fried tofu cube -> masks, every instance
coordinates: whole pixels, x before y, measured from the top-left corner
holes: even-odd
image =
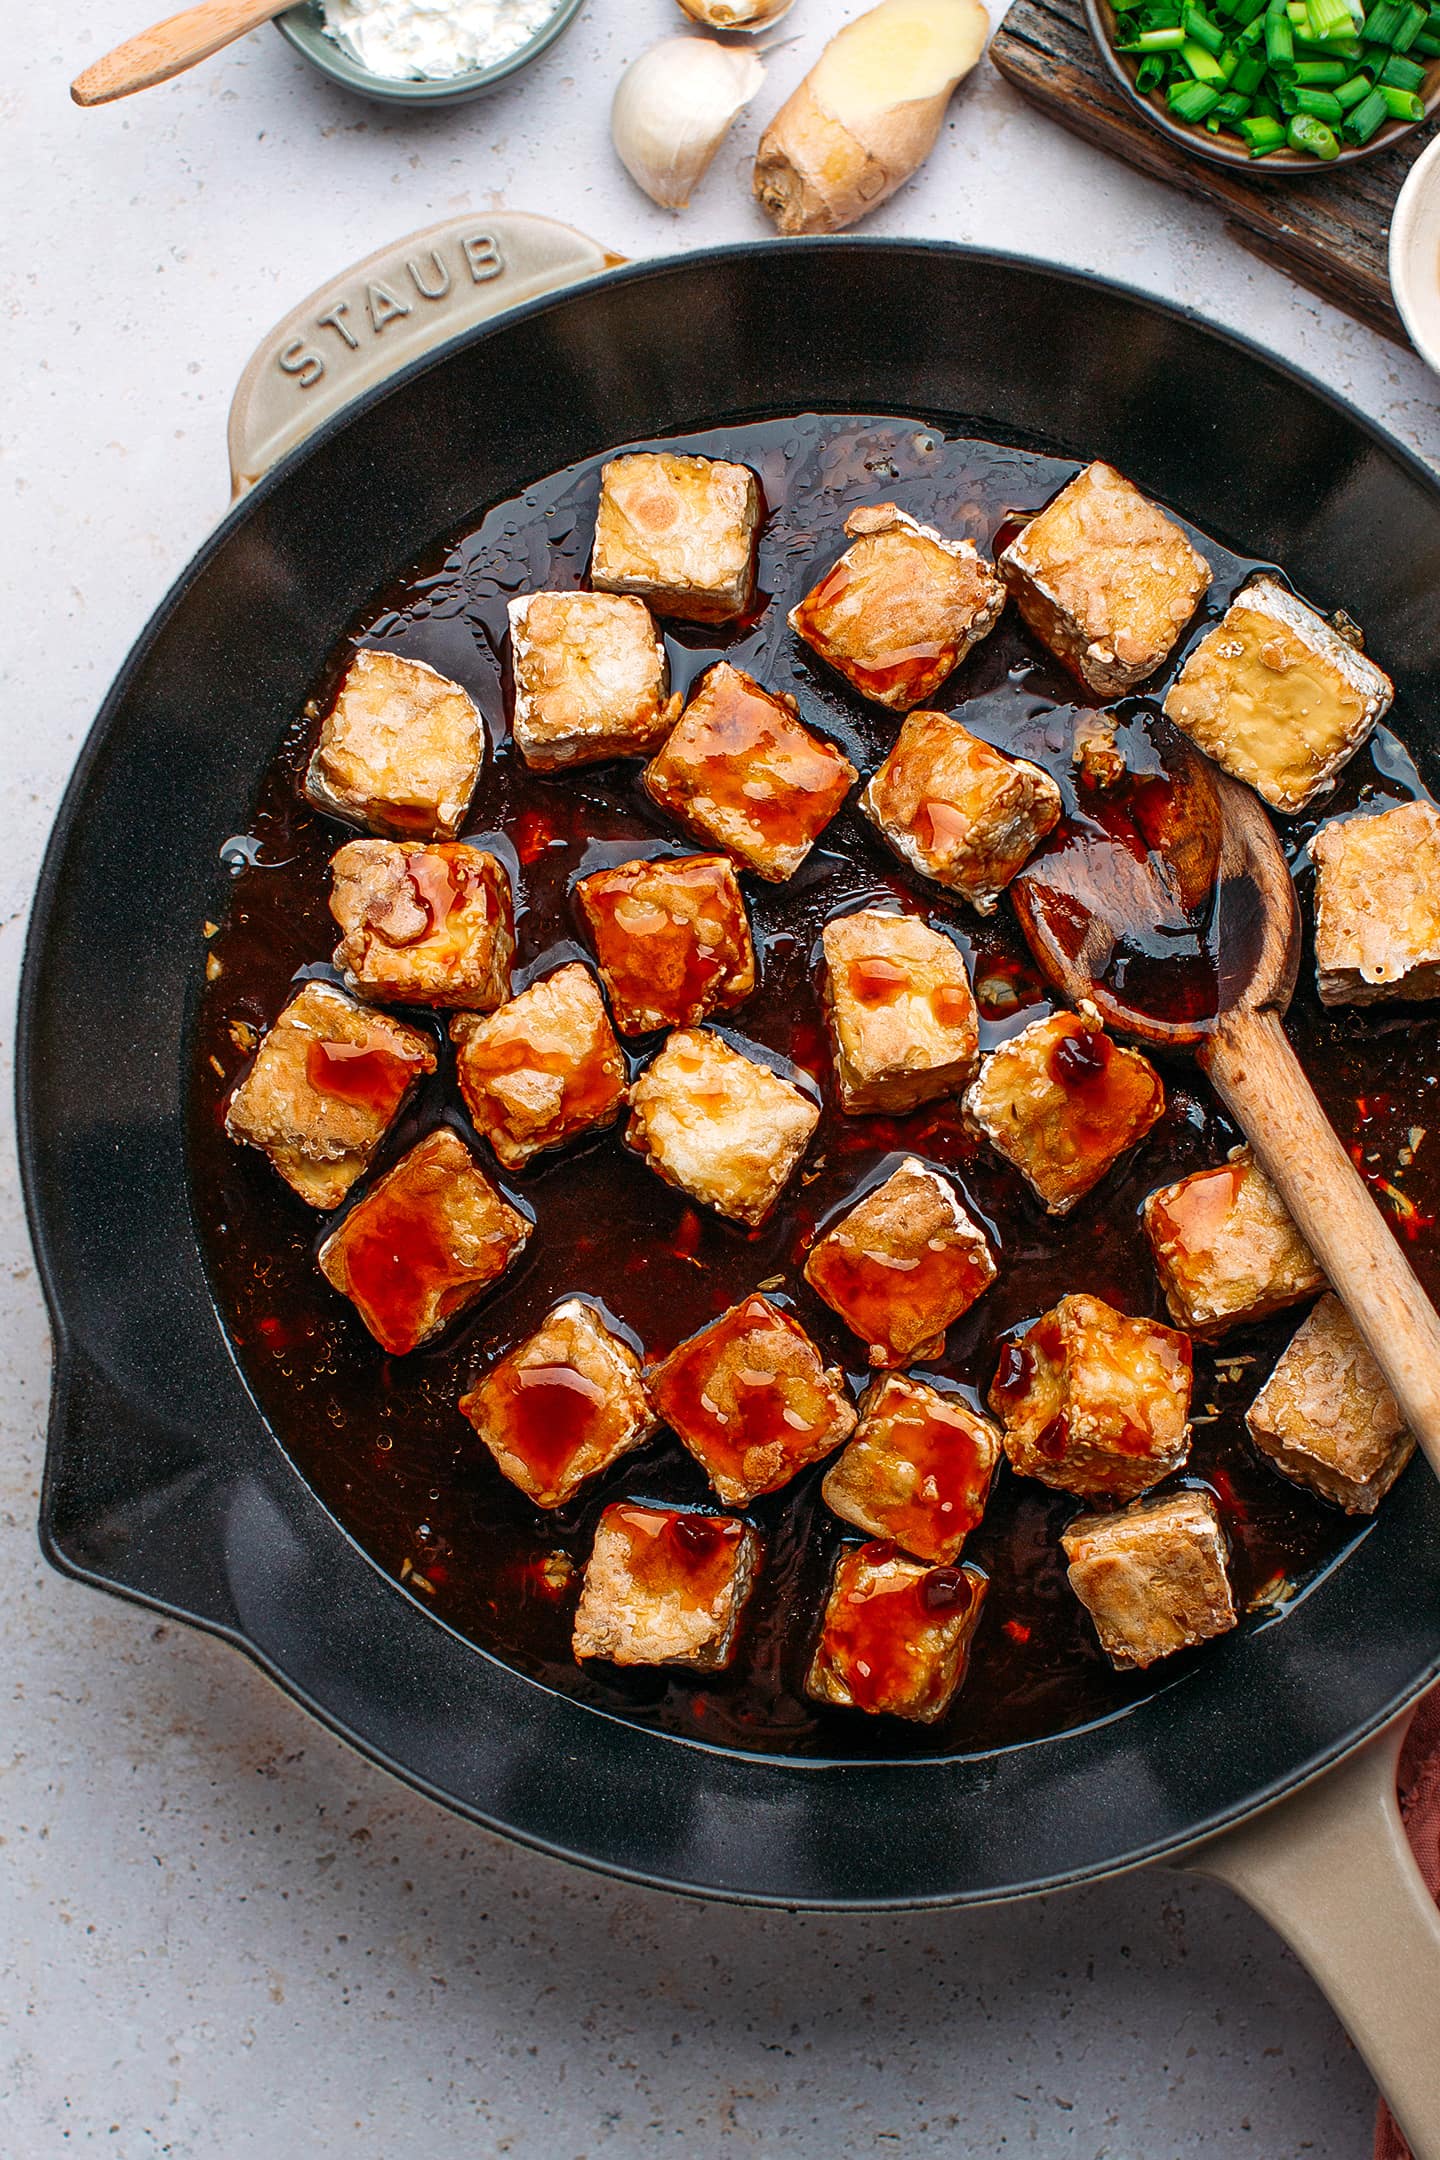
[[[1316,961],[1319,996],[1328,1005],[1440,997],[1440,810],[1429,801],[1413,801],[1381,813],[1326,824],[1310,844],[1316,871]]]
[[[855,542],[789,616],[792,628],[814,651],[865,697],[900,713],[927,702],[998,620],[1006,598],[1003,585],[969,540],[950,540],[890,503],[855,509],[843,528]]]
[[[657,1427],[642,1382],[640,1361],[630,1344],[610,1328],[587,1300],[571,1297],[552,1307],[538,1330],[490,1368],[474,1387],[460,1397],[459,1407],[507,1479],[540,1508],[564,1507],[583,1484],[644,1443]]]
[[[822,1481],[822,1495],[832,1511],[873,1538],[891,1541],[919,1559],[935,1565],[952,1565],[983,1515],[1003,1446],[999,1428],[957,1396],[905,1375],[890,1374],[872,1384],[861,1401],[861,1423]]]
[[[1164,1110],[1164,1088],[1156,1070],[1140,1053],[1117,1045],[1105,1034],[1092,1007],[1075,1014],[1059,1011],[1031,1024],[990,1053],[963,1099],[966,1121],[1019,1171],[1051,1214],[1064,1215],[1150,1130]]]
[[[917,1159],[909,1156],[881,1185],[864,1196],[813,1244],[803,1272],[811,1287],[868,1346],[870,1362],[877,1366],[895,1366],[943,1354],[945,1329],[971,1307],[995,1279],[997,1268],[983,1231],[969,1215],[949,1181]]]
[[[1001,893],[1062,816],[1062,798],[1056,782],[1036,764],[1003,755],[946,714],[922,710],[909,714],[890,753],[864,789],[858,805],[894,852],[922,875],[957,893],[984,915],[993,912]]]
[[[726,855],[696,855],[631,861],[581,877],[575,887],[619,1031],[630,1036],[659,1029],[694,1026],[714,1012],[731,1009],[752,995],[756,981],[755,955],[749,923],[734,870]]]
[[[826,1368],[815,1344],[795,1320],[764,1296],[755,1293],[689,1338],[646,1374],[652,1406],[706,1473],[722,1501],[741,1506],[790,1482],[803,1468],[836,1450],[855,1428],[856,1415],[837,1369]]]
[[[941,1096],[958,1094],[975,1071],[978,1049],[978,1014],[963,956],[953,941],[914,916],[866,909],[828,921],[821,936],[825,966],[823,993],[840,1108],[850,1116],[875,1112],[902,1113]]]
[[[530,1237],[531,1224],[490,1184],[459,1135],[441,1125],[412,1147],[355,1205],[319,1249],[318,1264],[332,1286],[350,1299],[369,1331],[388,1353],[403,1356],[430,1340],[502,1275]]]
[[[707,1029],[675,1031],[632,1085],[626,1140],[661,1178],[722,1215],[756,1228],[765,1220],[800,1161],[818,1123],[820,1110],[806,1094]]]
[[[1215,1504],[1209,1493],[1190,1488],[1110,1514],[1077,1517],[1062,1535],[1069,1582],[1094,1623],[1102,1647],[1117,1670],[1143,1668],[1182,1649],[1207,1641],[1236,1627],[1238,1617],[1230,1584],[1225,1533]]]
[[[1247,1425],[1254,1442],[1282,1474],[1355,1514],[1371,1514],[1409,1462],[1415,1443],[1373,1357],[1337,1296],[1326,1294],[1302,1324],[1247,1414]]]
[[[1202,1338],[1216,1338],[1235,1326],[1257,1321],[1314,1295],[1325,1287],[1325,1278],[1274,1186],[1246,1149],[1236,1150],[1227,1162],[1198,1172],[1150,1194],[1144,1203],[1143,1219],[1170,1314],[1179,1326]]]
[[[390,1017],[365,1010],[328,982],[307,982],[284,1009],[263,1040],[249,1073],[232,1094],[225,1121],[230,1138],[264,1152],[283,1179],[311,1206],[323,1210],[337,1207],[364,1172],[416,1082],[436,1069],[436,1054],[429,1036]]]
[[[1219,623],[1194,647],[1163,702],[1166,715],[1225,771],[1254,787],[1268,804],[1286,814],[1294,814],[1331,788],[1337,775],[1393,701],[1393,686],[1388,677],[1314,610],[1271,578],[1258,578],[1242,590]]]
[[[761,1560],[761,1544],[755,1531],[738,1519],[619,1502],[603,1510],[584,1578],[571,1641],[576,1659],[599,1659],[621,1666],[672,1664],[703,1671],[720,1671],[732,1662],[742,1615]]]
[[[521,1169],[536,1155],[613,1124],[625,1103],[627,1072],[598,988],[587,967],[573,962],[534,982],[489,1017],[453,1021],[458,1083],[474,1123],[506,1169]]]
[[[934,1724],[947,1711],[963,1678],[988,1584],[984,1574],[970,1566],[932,1568],[899,1554],[889,1542],[874,1542],[843,1552],[835,1568],[819,1639],[805,1683],[810,1698],[824,1704]]]
[[[514,680],[512,724],[515,743],[528,767],[549,771],[628,756],[647,755],[661,744],[679,711],[680,699],[669,697],[667,655],[649,611],[642,600],[608,593],[546,592],[513,598],[508,607]]]
[[[1005,1448],[1014,1469],[1047,1485],[1083,1496],[1131,1500],[1182,1466],[1189,1454],[1192,1359],[1190,1339],[1161,1323],[1127,1317],[1097,1297],[1071,1293],[1003,1350],[990,1394],[991,1406],[1005,1423]]]
[[[485,752],[485,734],[477,708],[464,690],[423,662],[369,649],[357,652],[346,671],[307,770],[305,789],[310,802],[323,812],[384,837],[453,839],[458,835],[479,779]]]
[[[640,452],[615,459],[603,466],[590,579],[597,591],[638,596],[658,615],[706,624],[726,623],[746,613],[754,592],[756,540],[764,512],[758,482],[748,467],[720,460],[668,452]]]
[[[460,844],[409,845],[375,838],[350,842],[333,857],[330,909],[343,935],[333,959],[352,992],[375,1000],[479,1011],[491,1011],[508,997],[514,948],[512,896],[507,872],[493,855]]]
[[[1000,557],[998,567],[1023,616],[1042,642],[1090,689],[1101,696],[1120,696],[1136,688],[1164,663],[1209,587],[1212,570],[1178,526],[1108,463],[1091,463],[1027,524]]]
[[[709,669],[662,749],[643,772],[644,785],[653,800],[687,830],[719,847],[770,882],[784,882],[798,871],[822,831],[840,809],[858,774],[847,758],[799,722],[794,699],[764,689],[753,677],[723,661]]]

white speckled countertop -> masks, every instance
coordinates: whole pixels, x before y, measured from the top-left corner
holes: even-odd
[[[600,2160],[607,2155],[986,2156],[1012,2150],[1093,2160],[1177,2160],[1180,2155],[1362,2160],[1373,2101],[1362,2066],[1299,1968],[1268,1932],[1220,1890],[1157,1873],[993,1915],[839,1921],[703,1908],[615,1887],[503,1845],[449,1818],[350,1755],[227,1650],[51,1577],[33,1538],[47,1382],[46,1334],[7,1143],[0,1207],[0,2152],[5,2159],[210,2160]],[[604,118],[611,83],[635,50],[679,23],[669,0],[593,0],[573,33],[523,81],[482,104],[414,119],[351,103],[263,31],[184,80],[104,112],[72,109],[67,80],[150,13],[146,0],[95,0],[83,9],[31,9],[1,97],[3,221],[5,702],[0,964],[11,1009],[30,889],[55,800],[102,693],[149,611],[224,506],[224,415],[233,381],[261,329],[330,273],[399,234],[457,210],[506,206],[559,214],[631,256],[763,232],[742,183],[755,122],[742,124],[683,221],[649,207],[611,160]],[[872,229],[980,240],[1122,276],[1246,331],[1321,376],[1427,456],[1440,456],[1440,387],[1421,365],[1240,252],[1215,218],[1057,133],[983,68],[959,102],[929,170]],[[840,10],[828,0],[798,0],[772,79],[786,89]]]

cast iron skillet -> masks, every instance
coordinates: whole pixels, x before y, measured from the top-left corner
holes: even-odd
[[[950,246],[856,242],[747,246],[617,272],[507,314],[370,390],[259,483],[199,554],[142,637],[101,713],[60,812],[35,906],[23,980],[18,1085],[24,1183],[58,1351],[40,1536],[59,1569],[227,1636],[362,1751],[451,1807],[541,1848],[647,1883],[781,1905],[873,1907],[996,1899],[1074,1882],[1188,1846],[1304,1781],[1392,1719],[1440,1669],[1440,1490],[1420,1469],[1405,1478],[1358,1549],[1273,1626],[1227,1638],[1186,1676],[1116,1720],[982,1758],[829,1764],[727,1753],[646,1731],[547,1692],[451,1634],[381,1574],[304,1487],[248,1396],[212,1307],[189,1210],[182,1113],[203,919],[221,913],[220,837],[245,828],[260,775],[345,625],[393,572],[488,501],[605,446],[734,418],[817,408],[902,412],[1064,454],[1104,456],[1218,537],[1285,564],[1300,588],[1369,624],[1397,681],[1402,728],[1432,786],[1440,787],[1440,732],[1428,696],[1440,659],[1440,487],[1415,461],[1318,386],[1192,318],[1096,280]],[[260,359],[276,393],[293,393],[307,353],[348,355],[308,302]],[[379,366],[371,334],[355,368]]]

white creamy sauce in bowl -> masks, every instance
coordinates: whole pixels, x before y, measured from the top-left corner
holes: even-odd
[[[325,29],[376,76],[394,80],[442,79],[496,64],[524,46],[555,13],[559,0],[324,0]]]

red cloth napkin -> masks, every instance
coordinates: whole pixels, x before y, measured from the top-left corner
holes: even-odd
[[[1440,1691],[1432,1691],[1420,1706],[1405,1742],[1399,1769],[1399,1798],[1407,1830],[1419,1867],[1431,1891],[1440,1899]],[[1410,2150],[1382,2099],[1377,2114],[1374,2160],[1411,2160]]]

